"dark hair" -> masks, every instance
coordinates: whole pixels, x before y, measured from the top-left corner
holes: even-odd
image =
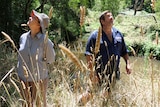
[[[110,11],[108,10],[104,10],[106,11],[102,12],[99,18],[99,21],[102,27],[101,20],[105,20],[105,15],[106,13],[110,13]]]

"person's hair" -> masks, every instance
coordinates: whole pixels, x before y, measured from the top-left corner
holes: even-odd
[[[99,18],[99,21],[102,27],[102,25],[101,20],[105,20],[105,15],[106,13],[110,13],[110,11],[108,10],[104,10],[106,11],[102,12]]]

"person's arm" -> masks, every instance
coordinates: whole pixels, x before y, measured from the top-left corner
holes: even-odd
[[[47,51],[46,52],[47,63],[51,64],[51,63],[55,61],[55,57],[56,53],[55,54],[54,46],[53,42],[49,39],[48,38],[48,43],[46,48],[48,49],[43,51]]]
[[[130,65],[129,56],[127,52],[123,57],[124,61],[125,59],[126,66],[126,70],[127,74],[130,74],[131,73],[131,69]]]

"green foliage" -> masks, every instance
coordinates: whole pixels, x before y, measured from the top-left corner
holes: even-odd
[[[117,16],[119,9],[120,0],[113,0],[115,1],[111,0],[106,0],[104,3],[104,7],[103,5],[102,10],[108,10],[112,11],[113,15],[116,16]]]
[[[155,4],[155,12],[160,12],[160,0],[157,0]]]
[[[156,56],[156,59],[160,60],[160,45],[156,46],[154,53],[154,56]]]
[[[120,0],[113,0],[115,1],[111,0],[96,0],[95,3],[94,8],[93,6],[93,10],[99,11],[103,11],[108,10],[112,11],[112,12],[115,17],[118,13],[119,9]]]
[[[124,9],[132,7],[131,6],[131,0],[120,0],[119,3],[120,3],[119,8],[120,12],[121,11]]]
[[[96,0],[95,3],[95,5],[91,8],[95,11],[101,11],[102,3],[101,5],[101,0]]]
[[[144,6],[143,6],[145,11],[151,13],[153,12],[150,4],[151,4],[151,0],[144,0]]]
[[[147,33],[147,35],[152,42],[156,37],[156,32],[160,33],[160,31],[159,24],[153,24],[149,26]]]
[[[52,29],[59,29],[60,33],[59,33],[62,38],[60,39],[65,40],[68,42],[69,42],[73,40],[78,36],[79,32],[79,17],[77,11],[77,9],[79,9],[78,5],[74,5],[76,4],[73,5],[77,7],[72,7],[72,9],[69,5],[69,0],[65,1],[67,0],[61,0],[60,2],[58,1],[50,1],[54,9],[53,8],[54,12],[55,10],[53,20],[56,20],[51,23],[55,23],[56,24],[52,24]]]

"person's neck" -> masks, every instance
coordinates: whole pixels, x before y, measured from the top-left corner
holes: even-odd
[[[31,30],[31,37],[33,38],[41,31],[38,29],[33,29],[35,30]]]
[[[108,37],[112,37],[112,27],[106,27],[108,28],[103,28],[103,30],[106,34]]]

